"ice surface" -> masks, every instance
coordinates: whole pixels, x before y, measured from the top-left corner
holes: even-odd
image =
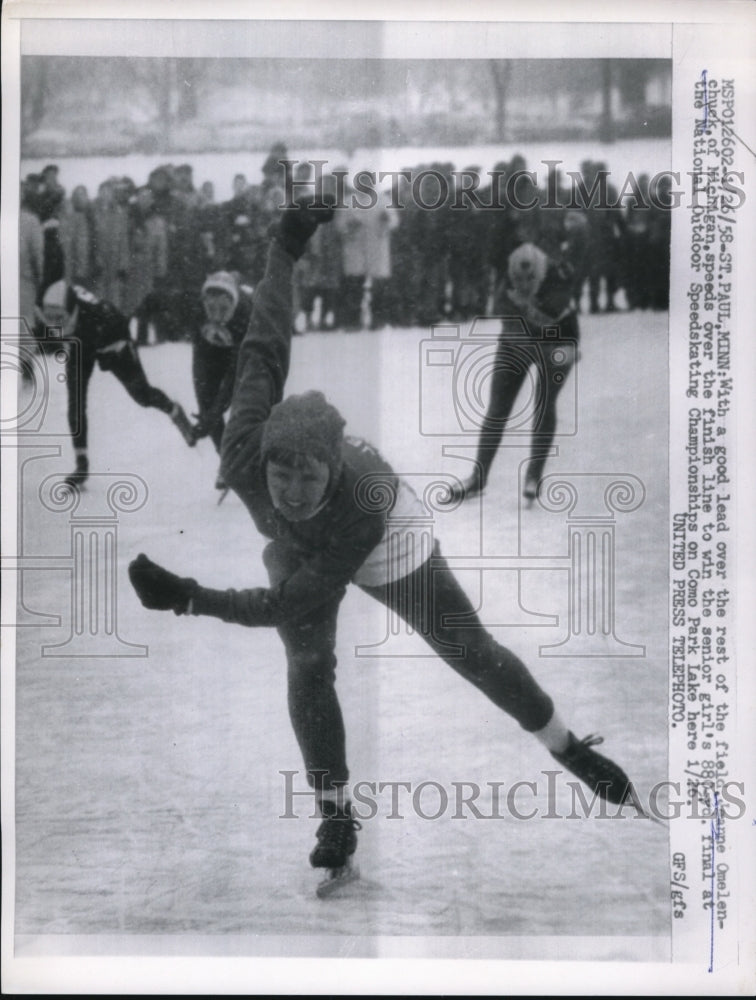
[[[378,795],[379,815],[363,823],[357,858],[363,877],[338,899],[316,900],[317,874],[306,864],[315,829],[306,798],[295,800],[296,819],[280,819],[285,808],[283,771],[302,771],[287,715],[284,654],[276,632],[143,610],[128,583],[126,565],[140,550],[175,571],[217,587],[263,585],[262,542],[234,494],[218,508],[213,484],[218,460],[208,439],[189,450],[164,414],[135,405],[111,375],[96,371],[90,387],[90,461],[95,473],[139,475],[149,488],[143,508],[117,516],[116,632],[124,642],[148,645],[149,656],[42,657],[40,647],[65,641],[71,630],[71,515],[42,507],[37,488],[49,474],[70,472],[74,458],[69,438],[51,439],[62,451],[23,466],[21,547],[48,568],[24,573],[17,660],[16,931],[25,945],[50,935],[127,935],[117,947],[140,951],[139,935],[221,935],[235,954],[313,953],[389,954],[444,938],[442,953],[519,957],[530,940],[560,938],[541,957],[576,956],[565,941],[584,938],[589,954],[649,959],[651,938],[663,957],[668,933],[666,834],[661,827],[639,820],[559,819],[453,818],[453,805],[437,820],[422,819],[401,797],[403,819],[389,819],[390,794]],[[616,518],[616,632],[623,640],[646,645],[645,657],[576,659],[539,656],[539,647],[564,637],[567,608],[566,570],[523,572],[519,592],[509,572],[486,573],[483,610],[498,639],[524,657],[577,733],[602,732],[606,748],[643,789],[666,777],[667,605],[666,314],[634,313],[582,318],[583,339],[577,377],[578,435],[561,438],[546,471],[632,473],[645,483],[646,500],[637,512]],[[555,764],[544,749],[409,635],[383,645],[378,657],[354,656],[355,646],[381,641],[387,629],[383,611],[353,587],[342,604],[338,642],[339,678],[354,780],[436,782],[452,793],[454,782],[538,782],[537,798],[522,801],[547,811],[545,771]],[[445,397],[421,400],[418,363],[425,330],[393,329],[377,333],[309,334],[295,338],[288,392],[321,387],[348,418],[350,430],[374,441],[400,472],[465,474],[465,460],[441,454],[441,439],[418,434],[420,405],[444,407]],[[498,455],[485,497],[438,518],[444,553],[464,557],[481,538],[488,554],[566,556],[565,516],[518,508],[517,471],[527,452],[505,447]],[[150,380],[193,410],[189,346],[182,343],[149,347],[140,352]],[[50,420],[65,429],[64,387],[53,382]],[[102,507],[106,480],[92,478],[86,503]],[[571,810],[562,776],[557,801],[561,814]],[[479,577],[472,571],[462,578],[476,595]],[[436,801],[430,787],[422,806],[430,814]]]

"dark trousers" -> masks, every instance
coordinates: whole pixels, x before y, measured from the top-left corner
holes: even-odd
[[[221,348],[212,345],[203,340],[197,340],[193,346],[192,371],[195,394],[199,408],[200,416],[211,420],[210,438],[219,454],[225,425],[223,414],[230,403],[230,390],[226,407],[224,407],[226,393],[221,390],[226,385],[231,387],[235,365],[235,358],[231,349]]]
[[[341,294],[341,303],[338,313],[338,326],[350,331],[354,331],[360,329],[362,325],[362,307],[365,279],[362,275],[356,276],[350,275],[343,278]]]
[[[518,657],[500,645],[482,626],[473,605],[440,555],[436,555],[404,579],[381,587],[361,587],[364,591],[396,613],[421,636],[435,653],[529,732],[543,728],[553,715],[553,703]],[[277,628],[286,652],[288,667],[288,703],[290,716],[311,786],[321,782],[324,788],[336,787],[349,779],[346,755],[344,722],[335,689],[337,614],[343,594],[309,614]],[[265,549],[264,559],[273,586],[287,578],[300,564],[302,556],[275,541]]]
[[[92,347],[79,343],[79,350],[69,350],[66,365],[68,400],[68,421],[75,449],[86,449],[88,436],[87,401],[88,386],[93,372],[95,361],[99,360],[102,370],[111,372],[140,406],[157,408],[165,413],[170,413],[174,404],[161,389],[150,386],[135,347],[130,341],[120,351],[98,354]]]
[[[482,485],[486,482],[497,450],[511,417],[511,429],[521,429],[527,422],[532,421],[531,451],[527,477],[539,483],[556,431],[556,407],[558,396],[575,361],[578,332],[577,322],[573,316],[561,323],[562,338],[553,340],[513,341],[501,335],[494,364],[490,400],[482,424],[477,456]],[[524,382],[532,374],[534,390],[526,411],[512,415],[512,409]]]

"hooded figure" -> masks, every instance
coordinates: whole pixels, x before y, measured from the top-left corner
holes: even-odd
[[[203,284],[199,304],[195,309],[192,324],[192,372],[195,394],[199,410],[195,430],[197,440],[209,435],[219,453],[224,429],[224,414],[230,405],[239,348],[247,328],[252,308],[250,291],[239,284],[234,274],[220,270],[208,276]],[[216,482],[217,489],[225,490],[223,479],[219,476]]]

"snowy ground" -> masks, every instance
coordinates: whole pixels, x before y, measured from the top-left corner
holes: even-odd
[[[547,819],[546,771],[555,763],[543,749],[442,663],[426,656],[419,638],[399,635],[377,647],[380,657],[355,656],[355,647],[381,643],[387,628],[383,610],[354,588],[343,602],[339,638],[339,689],[345,713],[353,779],[380,782],[436,782],[453,795],[453,782],[537,782],[534,819],[454,817],[454,803],[436,821],[422,818],[401,798],[401,819],[390,819],[390,794],[377,795],[379,815],[363,824],[358,853],[363,878],[339,900],[317,901],[307,858],[316,826],[304,797],[294,802],[299,819],[286,819],[282,771],[302,769],[286,713],[284,656],[276,633],[143,610],[128,584],[125,567],[138,552],[213,587],[264,584],[260,538],[234,495],[217,507],[213,483],[218,461],[208,440],[189,450],[163,414],[138,408],[110,375],[96,371],[90,389],[90,459],[94,472],[139,475],[149,490],[142,508],[118,515],[116,599],[120,640],[148,646],[149,656],[42,657],[40,647],[62,642],[71,634],[71,564],[53,559],[70,553],[71,514],[45,509],[37,491],[48,475],[70,471],[73,453],[67,437],[34,440],[55,446],[23,467],[21,547],[48,568],[25,573],[17,646],[16,934],[18,952],[253,954],[431,955],[514,958],[665,958],[668,952],[667,839],[663,828],[643,820]],[[514,572],[470,570],[462,576],[498,638],[525,658],[578,734],[601,732],[607,750],[643,789],[666,776],[667,609],[666,314],[624,313],[583,319],[582,359],[573,382],[578,434],[562,437],[547,472],[631,473],[644,483],[647,497],[637,511],[616,517],[616,635],[646,648],[645,656],[580,659],[539,655],[539,647],[559,642],[566,634],[567,574],[563,567],[522,572]],[[320,386],[348,417],[350,430],[375,442],[401,473],[465,475],[465,460],[440,453],[444,438],[419,435],[419,414],[441,413],[448,404],[446,383],[419,378],[421,330],[388,330],[378,334],[309,334],[295,338],[289,392]],[[553,562],[567,553],[565,514],[519,509],[517,475],[526,450],[502,449],[485,497],[437,518],[435,528],[447,556],[525,555]],[[192,408],[189,346],[170,343],[141,351],[150,380]],[[47,427],[65,428],[63,387],[53,382]],[[92,477],[85,504],[102,509],[107,480]],[[569,814],[571,796],[558,778],[557,813]],[[430,788],[422,810],[432,814],[438,801]],[[566,421],[571,397],[565,388],[560,414]],[[492,811],[490,794],[481,798],[481,812]]]

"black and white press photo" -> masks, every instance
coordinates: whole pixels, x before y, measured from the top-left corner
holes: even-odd
[[[753,11],[743,3],[619,6],[483,5],[432,13],[419,3],[358,15],[337,4],[313,12],[242,5],[48,6],[3,7],[2,370],[2,673],[3,979],[10,992],[371,993],[623,992],[749,994],[753,985],[753,810],[747,509],[753,349],[746,326],[753,295]]]

